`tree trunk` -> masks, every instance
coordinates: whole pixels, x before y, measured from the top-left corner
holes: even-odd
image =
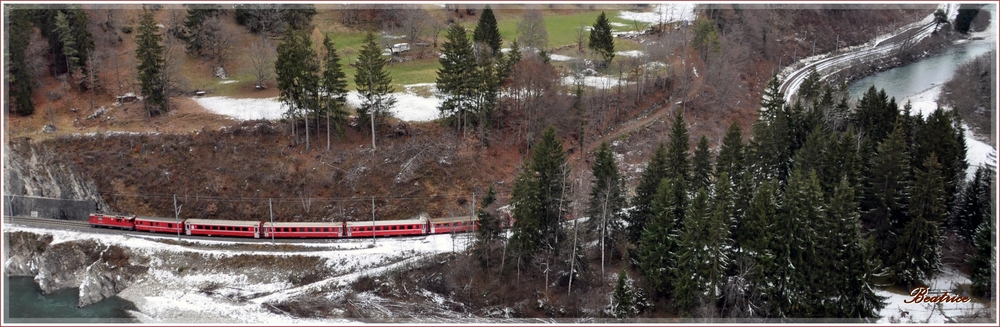
[[[309,149],[309,131],[308,112],[307,112],[304,117],[305,129],[306,139],[305,137],[306,145],[306,150],[308,153]]]
[[[327,152],[331,151],[330,150],[330,114],[328,110],[327,112],[326,128],[327,130]]]

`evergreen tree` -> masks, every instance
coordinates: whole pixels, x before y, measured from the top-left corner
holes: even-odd
[[[497,56],[501,54],[500,49],[502,42],[501,35],[497,25],[497,21],[491,8],[488,4],[482,12],[473,33],[473,42],[477,44],[481,43],[488,46],[493,56]]]
[[[913,170],[924,168],[923,164],[932,152],[936,154],[941,167],[941,174],[945,178],[946,188],[946,202],[950,209],[954,202],[954,197],[959,191],[961,186],[965,180],[968,167],[966,156],[967,150],[964,135],[964,129],[954,112],[946,112],[939,107],[928,116],[925,123],[918,126],[916,133],[916,144],[913,151]]]
[[[604,12],[602,12],[598,17],[590,32],[588,47],[599,54],[603,59],[602,66],[607,67],[615,56],[614,39],[611,32],[611,25]]]
[[[692,40],[692,47],[699,52],[703,61],[707,61],[708,54],[721,52],[721,45],[715,22],[708,19],[698,19],[695,23],[694,32],[694,36]]]
[[[144,97],[144,107],[147,111],[148,116],[166,112],[168,108],[168,102],[166,96],[166,82],[162,77],[165,63],[164,58],[164,47],[160,44],[162,37],[158,32],[157,26],[151,12],[146,11],[141,15],[136,37],[136,57],[139,62],[138,69],[138,77],[140,84],[140,89]]]
[[[323,59],[323,72],[321,78],[321,109],[328,117],[333,116],[338,135],[343,136],[344,134],[342,127],[348,115],[346,98],[347,94],[347,79],[340,63],[340,58],[336,51],[334,43],[329,34],[325,34],[323,44],[326,54]]]
[[[14,104],[12,112],[24,116],[34,114],[34,105],[31,95],[33,91],[34,81],[27,62],[26,51],[30,40],[29,34],[32,29],[29,10],[6,8],[8,25],[7,32],[7,45],[4,49],[7,60],[5,86],[8,98],[6,102]]]
[[[994,279],[996,266],[996,245],[993,240],[996,240],[996,234],[992,219],[984,219],[977,229],[973,240],[976,248],[975,252],[970,256],[969,261],[972,271],[971,279],[973,293],[977,295],[988,299],[995,295],[996,285],[996,280]]]
[[[744,158],[743,147],[742,132],[737,121],[734,120],[730,125],[728,130],[722,141],[716,163],[716,167],[715,175],[717,179],[723,173],[727,173],[734,183],[743,172]]]
[[[595,160],[591,168],[594,179],[591,190],[587,213],[593,226],[597,226],[597,231],[600,238],[600,243],[604,248],[608,248],[617,241],[623,207],[626,203],[623,188],[623,183],[613,155],[606,142],[602,143],[595,156]],[[602,266],[603,264],[603,248],[602,250]]]
[[[691,180],[690,171],[690,166],[688,160],[689,138],[689,134],[683,112],[683,109],[678,109],[671,127],[671,136],[667,153],[667,177],[672,178],[679,178],[683,179],[687,182]]]
[[[277,46],[277,57],[275,63],[275,71],[279,94],[279,100],[287,106],[289,110],[283,115],[292,120],[302,118],[306,123],[306,147],[309,148],[309,118],[315,116],[320,107],[318,89],[321,80],[314,73],[319,72],[319,63],[312,47],[312,42],[307,32],[290,29],[286,29],[282,43]]]
[[[529,257],[542,250],[554,251],[563,239],[560,223],[563,219],[565,210],[569,206],[566,182],[569,172],[562,144],[556,136],[555,130],[550,127],[545,130],[540,141],[533,150],[531,160],[525,164],[513,187],[511,203],[514,207],[513,214],[517,218],[511,239],[512,244],[524,255]]]
[[[798,95],[803,99],[808,101],[815,100],[819,95],[820,90],[821,92],[820,76],[817,71],[815,65],[810,68],[809,74],[803,81],[800,85],[798,91]]]
[[[833,301],[827,305],[825,317],[860,318],[870,322],[879,319],[879,313],[885,305],[886,298],[876,294],[874,281],[880,270],[880,262],[875,256],[870,239],[861,234],[858,206],[853,188],[847,178],[842,178],[830,198],[827,213],[827,219],[831,223],[824,252],[819,255],[826,257],[825,266],[827,277],[823,294]]]
[[[382,51],[376,42],[376,35],[370,31],[366,36],[357,60],[352,66],[356,69],[354,79],[361,101],[360,107],[356,109],[360,124],[365,125],[371,123],[368,119],[373,115],[376,123],[391,115],[390,110],[395,104],[397,100],[393,94],[392,79],[385,67],[386,61],[381,55]]]
[[[707,245],[709,236],[706,232],[706,225],[709,221],[708,196],[705,189],[700,189],[692,201],[683,220],[683,225],[679,232],[679,245],[675,256],[676,268],[674,272],[674,299],[680,312],[681,316],[690,317],[696,316],[696,308],[707,305],[708,299],[707,294],[710,276],[708,270],[710,263]]]
[[[499,239],[501,231],[500,226],[500,219],[492,212],[487,209],[496,201],[494,188],[491,184],[486,195],[484,195],[476,212],[476,216],[479,226],[476,232],[476,239],[472,249],[475,256],[484,270],[490,268],[490,259],[492,255],[489,251],[495,241]]]
[[[612,313],[615,318],[628,318],[634,316],[637,312],[634,301],[634,293],[630,281],[628,280],[624,270],[619,273],[613,296],[612,303]]]
[[[508,79],[512,70],[514,65],[518,63],[523,57],[518,42],[515,40],[510,43],[510,49],[507,53],[502,62],[502,65],[499,71],[499,80],[504,81]]]
[[[437,89],[446,96],[439,109],[458,129],[464,131],[467,125],[471,125],[468,121],[473,118],[469,111],[473,105],[475,89],[474,77],[476,69],[476,63],[472,46],[467,37],[465,28],[459,24],[452,24],[447,31],[446,40],[442,47],[442,56],[439,60],[442,68],[438,70],[438,76],[436,81]]]
[[[756,294],[759,298],[757,305],[747,310],[758,316],[774,316],[775,307],[774,303],[784,300],[778,298],[774,286],[776,266],[787,265],[787,262],[776,262],[776,250],[779,245],[776,240],[775,230],[779,225],[777,219],[780,202],[777,181],[770,180],[764,182],[756,189],[748,211],[739,225],[738,232],[733,234],[736,239],[740,252],[737,259],[750,262],[749,293]]]
[[[627,238],[630,244],[637,244],[642,233],[648,221],[650,221],[654,215],[653,208],[653,201],[657,193],[662,180],[667,177],[667,152],[663,143],[660,143],[645,168],[635,191],[635,195],[632,200],[632,209],[629,213],[628,217]]]
[[[712,182],[712,174],[713,170],[711,158],[711,155],[707,138],[703,135],[699,140],[699,141],[694,152],[693,163],[693,168],[691,189],[708,188]]]
[[[672,271],[676,268],[675,254],[678,249],[678,242],[680,222],[675,214],[679,209],[683,211],[686,201],[679,202],[674,189],[683,187],[683,180],[664,178],[659,184],[653,200],[653,215],[643,231],[640,240],[637,258],[638,267],[650,296],[654,298],[666,297],[674,288]]]
[[[216,17],[222,13],[221,9],[214,5],[188,4],[187,14],[183,23],[183,29],[177,33],[179,38],[186,42],[186,49],[188,54],[197,55],[202,54],[202,51],[209,39],[215,31],[203,29],[203,24],[205,20],[212,17]]]
[[[78,51],[76,47],[74,32],[67,17],[63,11],[57,11],[55,23],[55,31],[59,40],[62,44],[62,53],[66,60],[66,64],[67,72],[74,73],[80,65],[80,60]]]
[[[807,171],[797,168],[789,178],[785,196],[785,204],[777,216],[780,220],[776,235],[776,260],[778,264],[774,272],[776,289],[779,295],[776,302],[777,317],[807,317],[818,316],[822,303],[827,298],[821,292],[826,275],[822,268],[824,259],[816,251],[821,239],[818,231],[823,230],[822,221],[825,217],[824,206],[824,196],[814,170]]]
[[[785,104],[784,94],[780,90],[781,81],[776,76],[769,80],[765,87],[761,102],[761,111],[759,119],[771,124],[775,121],[778,112],[784,108]]]
[[[708,291],[709,299],[718,299],[722,295],[721,290],[726,282],[726,274],[729,270],[733,257],[733,248],[734,244],[730,232],[736,228],[736,214],[733,190],[727,174],[723,173],[716,183],[713,194],[711,216],[705,228],[706,234],[707,264],[708,264],[706,277],[708,282]]]
[[[977,229],[989,216],[990,210],[990,191],[989,186],[992,179],[992,170],[980,165],[976,170],[973,179],[967,184],[965,189],[962,193],[960,202],[955,217],[950,225],[955,229],[958,235],[966,239],[973,239]]]
[[[937,162],[936,155],[932,153],[924,163],[925,168],[917,171],[914,181],[911,185],[909,215],[913,220],[908,223],[903,230],[895,248],[893,260],[889,262],[893,265],[893,281],[910,286],[921,281],[929,279],[939,266],[941,235],[940,227],[947,217],[947,209],[944,180],[940,175],[940,166]]]
[[[890,256],[894,251],[894,239],[908,222],[907,210],[908,186],[910,178],[909,157],[901,126],[897,125],[887,139],[878,145],[875,155],[871,157],[864,180],[864,195],[862,205],[862,218],[867,228],[874,233],[876,246],[880,259],[887,265],[892,265]]]
[[[894,99],[890,102],[884,90],[878,91],[873,84],[862,97],[857,104],[853,115],[851,119],[858,128],[858,133],[865,135],[875,144],[882,142],[884,138],[888,135],[897,119],[899,111]]]

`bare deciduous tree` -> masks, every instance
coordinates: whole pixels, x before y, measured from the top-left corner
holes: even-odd
[[[211,16],[203,21],[201,30],[205,35],[205,43],[203,46],[203,51],[206,56],[214,60],[217,66],[224,66],[234,45],[236,33],[230,25],[224,24],[219,16]]]
[[[399,19],[399,23],[401,31],[406,37],[409,43],[415,43],[419,37],[430,23],[430,17],[423,9],[415,7],[413,8],[407,8],[399,10],[400,15]]]
[[[256,88],[261,89],[266,88],[265,81],[274,76],[274,62],[276,58],[276,52],[275,48],[266,37],[262,37],[261,39],[252,43],[248,52],[245,53],[244,58],[249,63],[248,68],[257,80]]]
[[[540,10],[532,8],[528,8],[524,12],[522,19],[517,26],[517,31],[519,35],[518,41],[522,46],[535,49],[544,50],[547,46],[548,41],[544,18]]]

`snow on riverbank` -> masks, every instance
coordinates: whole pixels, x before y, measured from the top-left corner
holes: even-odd
[[[240,99],[225,97],[194,97],[193,100],[206,109],[214,113],[230,117],[237,120],[276,120],[281,118],[288,108],[276,98],[250,99]],[[438,118],[441,99],[436,97],[426,97],[416,94],[412,89],[417,88],[430,88],[431,92],[434,92],[433,84],[427,83],[423,84],[405,85],[405,91],[394,93],[398,103],[391,109],[394,117],[406,121],[430,121]],[[356,91],[350,91],[347,97],[348,103],[354,107],[360,106],[361,100]]]
[[[964,125],[967,151],[966,159],[969,165],[967,172],[967,178],[972,179],[976,170],[980,165],[996,167],[996,149],[992,146],[976,139],[968,125]],[[903,99],[897,103],[902,107],[909,101],[912,107],[912,114],[921,116],[925,118],[936,110],[937,106],[937,101],[943,85],[937,85],[919,93]],[[945,108],[945,110],[950,110],[950,108]]]
[[[469,241],[466,235],[436,235],[421,237],[393,238],[380,238],[373,243],[370,239],[330,240],[326,242],[304,242],[282,243],[272,249],[267,241],[233,241],[192,239],[181,235],[181,241],[194,244],[180,245],[162,242],[176,240],[176,236],[161,234],[100,234],[86,232],[27,227],[14,224],[4,226],[5,232],[23,231],[43,235],[52,235],[54,243],[90,240],[105,245],[117,245],[128,249],[140,257],[136,260],[148,260],[149,271],[118,296],[134,303],[138,310],[129,312],[142,323],[279,324],[312,324],[351,323],[351,320],[321,320],[296,318],[267,309],[268,303],[276,303],[307,292],[348,287],[357,277],[384,272],[435,254],[464,250]],[[229,258],[250,255],[260,255],[284,257],[299,256],[321,259],[332,273],[327,279],[297,287],[289,283],[288,272],[274,271],[268,267],[248,267],[234,268],[223,271],[210,267],[186,267],[181,264],[193,256],[210,259]],[[287,250],[289,246],[307,248],[301,251]],[[257,250],[236,250],[232,247],[250,247]],[[209,293],[203,290],[214,284],[216,288]]]
[[[963,303],[956,302],[950,303],[913,303],[913,297],[908,294],[899,294],[883,290],[877,290],[876,293],[882,296],[888,297],[887,304],[880,313],[881,317],[877,323],[910,323],[933,324],[954,323],[955,318],[971,315],[978,310],[988,309],[984,304],[971,302]],[[950,268],[946,267],[942,271],[936,274],[929,283],[929,289],[942,292],[947,291],[949,296],[962,295],[956,292],[958,284],[969,284],[970,280],[965,275]],[[940,295],[936,292],[928,291],[927,296]]]

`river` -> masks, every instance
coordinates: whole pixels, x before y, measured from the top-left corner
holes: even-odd
[[[937,87],[951,79],[958,67],[971,60],[996,48],[997,37],[996,33],[997,9],[995,4],[988,4],[985,9],[991,13],[990,26],[982,33],[975,34],[984,38],[977,40],[973,40],[951,46],[939,53],[908,65],[895,68],[861,79],[852,84],[848,88],[852,100],[858,100],[873,84],[879,89],[884,89],[888,96],[895,97],[902,107],[903,99],[910,99]],[[936,91],[933,98],[937,97]]]
[[[42,294],[40,289],[34,282],[33,277],[4,277],[4,284],[5,292],[3,302],[4,323],[51,323],[68,324],[91,323],[99,324],[118,323],[133,323],[138,322],[125,310],[137,310],[132,303],[118,297],[112,297],[83,308],[77,308],[79,288],[62,289],[51,294]]]

